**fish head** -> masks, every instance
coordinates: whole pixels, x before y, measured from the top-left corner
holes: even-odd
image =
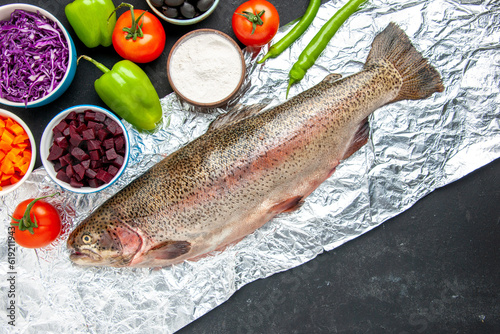
[[[135,231],[127,224],[117,219],[106,219],[98,215],[92,215],[82,222],[69,236],[67,242],[67,246],[70,253],[70,260],[76,264],[84,266],[103,266],[124,267],[129,265],[133,258],[139,251],[142,245],[142,239],[139,234]]]

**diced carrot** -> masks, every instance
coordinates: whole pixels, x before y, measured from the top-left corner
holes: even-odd
[[[14,167],[13,162],[9,159],[4,159],[0,167],[0,171],[1,171],[5,174],[14,174]]]
[[[0,140],[7,142],[8,144],[12,144],[13,141],[15,137],[10,131],[6,130],[5,130],[0,138]]]
[[[11,178],[10,177],[11,184],[14,184],[21,180],[23,176],[17,175],[19,174],[13,174]]]
[[[20,124],[8,117],[0,117],[0,190],[4,187],[19,182],[28,171],[30,164],[32,155],[30,142],[27,134]]]
[[[21,133],[23,134],[17,134],[12,143],[13,144],[17,144],[22,143],[26,141],[29,141],[29,138],[27,134],[25,133]]]

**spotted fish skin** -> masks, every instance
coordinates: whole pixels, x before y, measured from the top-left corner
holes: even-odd
[[[342,79],[337,75],[330,75],[317,85],[273,108],[229,115],[214,122],[206,133],[167,157],[108,200],[81,223],[69,236],[68,243],[72,260],[79,265],[92,265],[144,267],[162,267],[194,259],[238,241],[255,230],[280,213],[296,210],[307,196],[334,172],[337,165],[366,143],[368,136],[367,117],[376,109],[386,104],[405,99],[421,99],[443,90],[440,76],[415,49],[400,28],[391,23],[374,41],[363,71]]]

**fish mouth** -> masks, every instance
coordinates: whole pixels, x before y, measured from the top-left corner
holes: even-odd
[[[71,249],[70,252],[70,260],[78,264],[84,264],[100,262],[104,259],[103,258],[102,256],[90,250],[85,249],[81,250]]]

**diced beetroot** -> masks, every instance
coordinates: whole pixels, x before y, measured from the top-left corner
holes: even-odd
[[[95,170],[89,168],[85,170],[85,176],[90,179],[91,179],[95,178],[97,174],[97,172],[93,171]]]
[[[52,131],[55,132],[60,132],[62,133],[68,126],[67,122],[65,120],[61,120],[53,129]]]
[[[68,137],[70,134],[69,126],[61,133],[65,136]]]
[[[59,159],[64,152],[64,150],[60,147],[56,145],[53,144],[50,149],[49,154],[47,158],[47,160],[52,161]]]
[[[103,123],[107,117],[104,113],[98,112],[95,113],[95,118],[93,119],[97,122],[99,122]]]
[[[119,169],[120,168],[115,167],[114,165],[110,165],[107,170],[108,173],[114,176],[118,173]]]
[[[75,178],[71,178],[70,182],[69,182],[72,187],[79,188],[83,187],[85,185],[80,181],[79,181]]]
[[[81,161],[81,165],[86,169],[90,168],[90,162],[92,162],[88,159],[86,160]]]
[[[80,148],[78,147],[72,148],[71,155],[80,161],[89,159],[89,155],[84,151]]]
[[[96,140],[89,140],[87,143],[87,148],[89,151],[98,150],[101,148],[102,144],[100,141]]]
[[[68,162],[64,157],[65,156],[61,157],[58,160],[58,164],[59,162],[60,167],[64,167],[70,164]]]
[[[95,119],[95,112],[93,112],[90,110],[86,110],[84,113],[84,117],[85,121],[89,123],[90,121],[94,121]]]
[[[77,115],[75,111],[73,111],[69,113],[65,118],[67,120],[73,120],[77,119]]]
[[[96,179],[98,179],[104,182],[104,183],[108,183],[113,179],[113,175],[112,175],[106,171],[102,169],[101,169],[97,171]]]
[[[70,178],[72,178],[73,177],[75,173],[74,172],[73,166],[72,165],[68,165],[67,167],[66,165],[65,174]]]
[[[125,156],[125,152],[126,150],[125,146],[123,147],[118,150],[115,151],[119,154],[117,155],[120,155]]]
[[[123,148],[125,144],[125,140],[123,136],[119,136],[114,138],[114,146],[117,151]]]
[[[91,160],[90,167],[91,169],[96,170],[102,167],[102,161],[100,160]]]
[[[88,128],[81,132],[83,140],[91,140],[95,139],[95,134],[94,129],[90,128]]]
[[[57,172],[63,167],[60,162],[61,161],[58,161],[54,163],[54,170]]]
[[[113,148],[106,150],[106,158],[110,161],[111,161],[117,158],[118,156],[114,148]]]
[[[79,145],[82,144],[83,140],[80,140],[75,138],[71,138],[69,139],[70,143],[70,146],[75,147],[81,146]]]
[[[91,178],[93,179],[89,179],[88,183],[90,188],[97,188],[101,186],[104,183],[96,178]]]
[[[72,159],[70,153],[66,153],[65,155],[60,158],[61,164],[63,160],[64,162],[65,160],[65,165],[72,164]]]
[[[83,178],[85,174],[85,170],[87,170],[81,165],[83,164],[75,164],[77,165],[73,166],[73,169],[77,176],[77,180],[81,181]]]
[[[121,127],[120,127],[116,121],[112,120],[111,120],[107,126],[107,129],[115,136],[117,136],[123,133],[123,131]]]
[[[107,150],[108,150],[115,147],[114,143],[114,139],[113,138],[109,138],[105,140],[104,139],[103,143],[102,143],[106,151]]]
[[[101,156],[101,155],[98,150],[94,150],[89,152],[90,160],[94,161],[99,160],[100,160]]]
[[[61,136],[63,137],[54,138],[54,143],[62,149],[64,149],[68,148],[69,144],[67,139],[65,138],[67,137]]]
[[[65,169],[62,169],[58,171],[56,175],[56,178],[64,182],[68,183],[70,182],[70,178],[67,176],[64,170]]]
[[[81,135],[83,134],[83,131],[87,130],[87,125],[84,123],[82,123],[78,125],[76,129],[77,133]]]
[[[111,136],[111,134],[107,129],[103,128],[97,131],[97,137],[100,141],[104,141],[107,138]]]
[[[123,165],[124,161],[124,157],[120,155],[118,155],[112,162],[112,164],[116,167],[120,168]]]
[[[77,120],[81,123],[85,123],[84,113],[78,113],[77,116]]]
[[[64,137],[63,133],[58,131],[54,131],[53,134],[53,138],[54,140],[61,137]]]

